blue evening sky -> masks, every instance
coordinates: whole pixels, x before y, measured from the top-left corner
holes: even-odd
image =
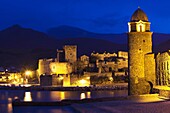
[[[103,33],[123,33],[128,31],[127,23],[130,19],[131,16],[136,9],[140,6],[143,11],[148,15],[149,20],[151,23],[151,30],[154,32],[166,33],[170,33],[170,0],[0,0],[0,30],[4,29],[10,26],[15,24],[19,24],[24,27],[31,28],[41,31],[45,31],[52,27],[56,27],[62,25],[66,25],[78,27],[92,32]]]

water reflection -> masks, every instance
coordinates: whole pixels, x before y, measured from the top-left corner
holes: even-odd
[[[105,91],[91,91],[87,92],[83,91],[84,92],[80,91],[36,91],[26,92],[23,90],[20,91],[16,90],[1,90],[0,93],[0,113],[31,113],[35,112],[37,108],[31,107],[23,107],[23,109],[22,110],[19,106],[18,108],[16,107],[14,111],[14,107],[12,110],[12,99],[17,98],[18,98],[25,101],[59,101],[65,99],[76,99],[76,100],[88,98],[95,98],[110,97],[127,96],[128,92],[127,90],[123,90]],[[37,112],[35,113],[47,113],[48,111],[49,110],[44,111],[45,107],[42,111],[42,107],[41,106]],[[52,109],[49,109],[50,113],[56,113]],[[38,111],[41,110],[42,112]],[[27,108],[29,109],[24,109]]]
[[[65,98],[65,92],[60,92],[60,100],[64,100]]]
[[[87,92],[87,98],[91,98],[91,92]]]
[[[7,107],[8,113],[12,113],[13,109],[12,111],[12,103],[8,103]]]
[[[87,92],[85,93],[81,93],[80,95],[80,99],[91,98],[91,92]]]
[[[41,92],[37,92],[37,99],[41,99],[42,97],[41,96]]]
[[[24,101],[32,101],[31,92],[25,92]]]
[[[81,93],[80,95],[80,99],[85,99],[86,98],[85,93]]]

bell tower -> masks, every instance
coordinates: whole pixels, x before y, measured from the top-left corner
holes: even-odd
[[[150,79],[150,75],[148,73],[150,67],[148,65],[149,62],[146,62],[151,58],[153,62],[151,63],[154,63],[154,54],[152,54],[152,32],[150,32],[150,23],[146,14],[139,8],[133,13],[133,14],[129,23],[128,24],[129,31],[128,34],[128,45],[129,53],[128,51],[129,58],[128,56],[129,65],[128,63],[129,73],[129,95],[138,95],[145,94],[149,93],[150,89],[150,87],[148,81],[153,81],[148,79]],[[152,75],[154,73],[153,71]],[[149,78],[147,77],[148,75],[149,77]]]

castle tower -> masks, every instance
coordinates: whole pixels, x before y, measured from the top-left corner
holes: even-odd
[[[139,8],[133,13],[133,14],[129,23],[128,24],[129,29],[128,36],[128,47],[129,51],[128,55],[129,63],[128,65],[129,69],[129,95],[138,95],[145,94],[149,93],[151,85],[153,84],[155,78],[152,77],[155,76],[155,72],[154,68],[155,68],[154,54],[152,54],[152,32],[150,32],[150,23],[146,14]]]
[[[65,60],[71,63],[73,63],[77,61],[77,46],[75,45],[66,45],[64,46],[65,56]]]

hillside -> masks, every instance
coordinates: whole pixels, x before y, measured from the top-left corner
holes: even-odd
[[[36,69],[37,65],[38,59],[43,58],[52,58],[56,57],[56,49],[61,49],[65,45],[77,45],[78,47],[78,56],[86,54],[86,55],[90,55],[90,53],[94,51],[99,52],[116,52],[119,50],[123,50],[127,51],[127,35],[125,34],[99,34],[88,32],[84,30],[71,28],[66,26],[59,27],[57,32],[55,33],[58,33],[60,37],[55,37],[51,35],[49,37],[47,34],[28,28],[24,28],[18,25],[15,25],[0,31],[0,67],[3,66],[11,66],[29,68],[27,67]],[[153,38],[154,52],[156,53],[160,51],[165,51],[169,49],[170,49],[170,41],[169,39],[170,35],[168,34],[155,33],[153,34]],[[63,29],[67,28],[67,30]],[[69,31],[66,33],[64,32]],[[83,33],[84,35],[81,34]]]
[[[78,45],[78,55],[87,54],[89,55],[92,51],[104,52],[105,51],[113,52],[121,49],[122,50],[126,50],[126,45],[113,43],[106,40],[89,38],[68,38],[60,39],[52,38],[44,33],[37,31],[32,29],[24,28],[18,25],[15,25],[1,31],[0,32],[0,42],[4,42],[0,44],[0,66],[8,66],[23,67],[28,68],[26,67],[37,68],[37,62],[39,58],[47,58],[56,57],[56,49],[62,49],[63,45],[70,44],[68,45],[72,45],[74,44]]]

